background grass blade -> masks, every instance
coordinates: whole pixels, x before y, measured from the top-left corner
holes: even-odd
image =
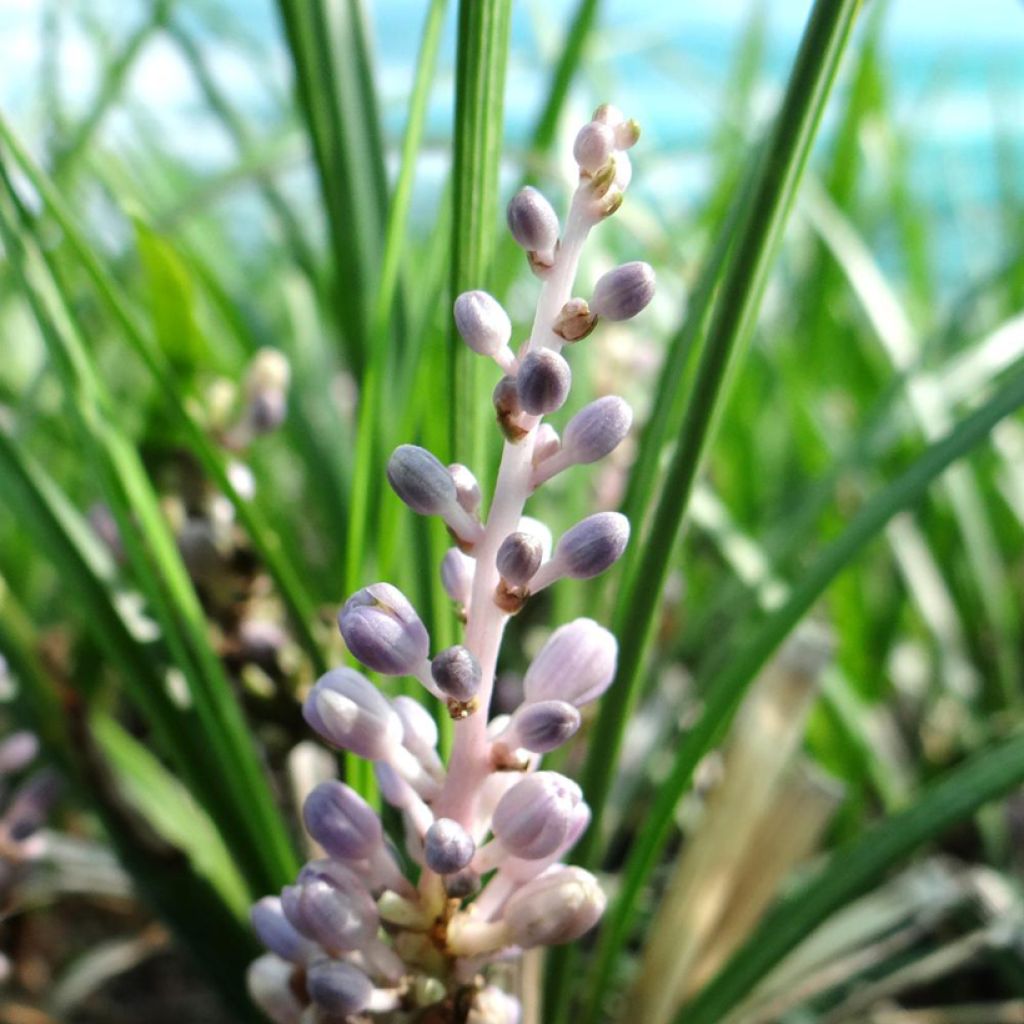
[[[1024,737],[1018,736],[982,753],[929,787],[913,805],[876,825],[851,844],[836,850],[828,865],[771,911],[718,975],[677,1015],[676,1024],[711,1024],[720,1020],[747,994],[758,981],[827,918],[883,878],[886,872],[923,844],[941,836],[945,830],[1024,782]]]
[[[826,588],[895,515],[920,499],[929,485],[959,459],[986,440],[997,423],[1024,404],[1024,365],[1019,364],[1014,374],[983,406],[963,420],[951,433],[928,448],[905,472],[866,503],[839,537],[824,550],[794,586],[784,604],[748,631],[745,642],[723,659],[726,663],[700,689],[706,695],[702,714],[680,743],[667,778],[662,782],[645,823],[643,834],[635,843],[625,867],[622,886],[605,921],[592,978],[593,985],[587,1020],[595,1018],[606,984],[607,971],[628,938],[630,925],[636,912],[636,900],[650,876],[673,828],[673,814],[679,799],[691,783],[693,772],[702,757],[722,738],[754,677],[793,627],[808,613]]]
[[[453,167],[453,206],[450,299],[469,289],[486,288],[498,217],[498,175],[503,129],[504,93],[511,10],[510,0],[459,0],[458,19]],[[449,439],[450,459],[466,464],[480,475],[484,466],[482,441],[487,403],[486,390],[481,390],[480,358],[459,339],[452,326],[449,337],[451,413]]]

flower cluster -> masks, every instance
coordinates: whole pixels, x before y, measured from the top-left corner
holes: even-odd
[[[269,953],[252,964],[249,980],[253,997],[278,1024],[376,1019],[429,1020],[511,1024],[519,1019],[516,1001],[482,979],[487,965],[525,949],[575,940],[598,922],[606,901],[593,875],[560,862],[586,828],[591,814],[576,783],[556,772],[539,770],[541,757],[566,742],[580,728],[582,706],[599,698],[614,678],[617,648],[613,635],[590,619],[578,619],[555,630],[525,673],[523,701],[513,713],[488,720],[498,655],[505,624],[531,596],[565,577],[590,578],[617,561],[628,541],[628,521],[617,513],[601,512],[581,520],[554,543],[547,527],[522,513],[534,489],[574,465],[593,462],[612,452],[631,428],[631,408],[619,397],[601,397],[576,413],[560,435],[541,419],[565,404],[572,376],[563,350],[587,336],[600,320],[626,320],[645,308],[654,291],[653,271],[644,263],[625,263],[601,277],[588,301],[571,294],[581,252],[591,228],[617,210],[631,175],[627,151],[638,138],[638,127],[606,105],[577,134],[574,151],[580,177],[564,227],[545,197],[526,187],[508,203],[508,225],[542,284],[531,336],[513,353],[511,321],[496,299],[481,290],[460,294],[453,309],[457,330],[472,350],[495,361],[503,374],[494,391],[495,411],[505,442],[497,484],[485,521],[480,486],[467,466],[446,466],[423,448],[403,444],[391,456],[386,473],[393,490],[415,513],[441,516],[455,541],[441,565],[442,582],[465,622],[464,642],[432,654],[429,634],[405,595],[386,582],[368,586],[350,597],[339,614],[339,627],[350,652],[366,667],[383,675],[416,677],[453,718],[454,743],[447,767],[438,755],[436,723],[422,704],[405,696],[389,699],[358,671],[338,667],[318,680],[304,703],[305,720],[331,745],[372,761],[382,797],[402,814],[406,860],[419,876],[414,885],[388,841],[378,815],[353,789],[338,781],[323,782],[311,792],[302,811],[307,830],[327,855],[307,864],[280,896],[263,898],[253,909],[252,922]]]

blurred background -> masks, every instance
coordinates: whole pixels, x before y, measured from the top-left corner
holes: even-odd
[[[454,628],[422,552],[444,551],[443,536],[409,524],[376,470],[353,500],[361,375],[345,303],[376,275],[379,246],[333,231],[329,199],[293,89],[295,58],[275,5],[247,0],[0,0],[0,106],[10,129],[48,174],[96,261],[154,336],[196,423],[238,463],[234,486],[253,490],[308,598],[308,645],[287,624],[290,605],[260,543],[252,544],[152,378],[124,348],[125,327],[52,219],[40,218],[43,190],[16,165],[5,174],[36,248],[53,256],[52,281],[118,411],[120,435],[136,450],[210,627],[211,644],[252,729],[287,835],[296,841],[294,747],[305,738],[294,699],[324,660],[342,657],[329,620],[352,586],[386,577],[407,588],[442,634]],[[671,571],[638,712],[630,722],[603,836],[602,870],[614,884],[713,675],[864,502],[1011,372],[1024,355],[1024,5],[1014,0],[867,2],[825,116],[752,339],[738,367]],[[829,590],[816,614],[835,650],[819,676],[800,756],[830,795],[805,857],[855,837],[946,769],[1019,729],[1024,699],[1024,428],[1018,412],[870,544]],[[549,146],[537,129],[576,3],[515,3],[506,94],[501,204],[527,175],[564,205],[573,132],[599,102],[613,102],[643,125],[627,204],[589,250],[581,272],[587,286],[618,260],[646,258],[659,272],[659,294],[643,321],[594,337],[572,401],[623,390],[645,423],[671,341],[678,333],[756,144],[775,114],[807,16],[807,2],[604,0]],[[927,1017],[943,1024],[1024,1020],[1021,944],[1024,805],[1018,795],[970,819],[876,895],[874,926],[849,930],[848,971],[769,1019],[914,1023],[913,1007],[989,1004],[979,1015]],[[0,1019],[11,1023],[229,1021],[207,977],[169,936],[188,934],[188,921],[158,922],[108,848],[118,825],[75,796],[72,785],[53,812],[50,869],[19,892],[2,937],[10,968]],[[25,725],[17,696],[32,670],[51,680],[68,736],[89,714],[113,778],[139,779],[125,843],[160,793],[181,812],[144,825],[192,864],[210,849],[218,888],[237,911],[260,875],[231,865],[235,848],[188,827],[198,789],[171,776],[152,723],[173,721],[174,669],[161,679],[172,699],[155,713],[125,682],[135,664],[111,662],[83,591],[75,590],[37,505],[0,498],[1,639],[11,660],[10,728]],[[57,523],[103,564],[101,591],[142,648],[158,635],[152,601],[111,517],[103,479],[82,460],[82,434],[23,286],[7,260],[0,269],[0,421],[43,474]],[[367,457],[378,467],[396,442],[437,436],[434,353],[446,339],[455,16],[447,10],[415,168],[397,314],[384,319],[392,379]],[[427,3],[397,0],[366,4],[377,121],[354,120],[344,156],[365,169],[381,143],[386,182],[395,183]],[[292,367],[288,419],[279,429],[238,444],[231,421],[258,349],[280,348]],[[558,531],[594,507],[647,506],[626,484],[636,444],[606,467],[539,497],[537,513]],[[606,619],[615,597],[616,577],[594,594],[570,583],[513,624],[508,686],[551,625],[583,613]],[[487,282],[521,326],[535,301],[535,283],[502,241]],[[613,986],[623,999],[670,871],[663,863],[646,889]],[[672,858],[718,776],[711,757],[673,820]],[[369,528],[354,549],[352,513],[361,492]]]

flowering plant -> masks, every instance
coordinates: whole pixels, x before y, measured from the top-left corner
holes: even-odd
[[[351,653],[367,668],[388,676],[415,676],[454,720],[454,744],[447,766],[438,755],[436,723],[422,705],[405,695],[389,700],[363,675],[345,667],[320,677],[304,702],[305,720],[331,745],[372,761],[382,796],[402,814],[406,860],[419,872],[415,885],[390,847],[378,815],[353,789],[338,780],[320,783],[305,800],[306,829],[327,855],[305,865],[294,884],[254,905],[251,920],[270,953],[255,962],[249,974],[252,996],[278,1024],[435,1008],[439,1019],[502,1023],[518,1020],[516,1001],[484,980],[486,966],[524,949],[573,941],[597,923],[606,901],[593,874],[560,862],[586,828],[591,816],[579,787],[564,775],[538,769],[542,756],[564,744],[581,726],[580,708],[600,697],[614,677],[617,647],[613,634],[587,618],[556,628],[525,674],[522,704],[509,716],[489,717],[500,646],[506,622],[531,596],[565,577],[590,578],[617,561],[629,540],[629,522],[620,513],[596,512],[566,531],[555,545],[545,525],[523,514],[534,490],[570,466],[598,461],[624,440],[632,422],[631,408],[618,396],[599,397],[570,419],[561,436],[543,418],[563,407],[571,387],[571,369],[561,351],[589,335],[601,318],[619,322],[640,313],[654,294],[654,273],[646,263],[625,263],[600,278],[589,301],[572,296],[580,255],[591,229],[618,209],[631,174],[628,150],[638,140],[638,126],[611,106],[601,106],[577,135],[573,151],[580,175],[563,228],[545,197],[526,187],[508,203],[508,227],[542,283],[530,337],[513,353],[511,321],[497,301],[483,290],[461,294],[454,305],[456,327],[470,349],[495,361],[503,373],[493,392],[497,420],[506,442],[487,520],[481,518],[482,493],[470,468],[444,465],[424,448],[403,444],[391,455],[386,474],[395,492],[414,512],[442,517],[455,542],[441,564],[443,585],[465,621],[465,642],[431,654],[428,632],[406,597],[389,583],[375,583],[350,596],[339,614],[340,631]]]

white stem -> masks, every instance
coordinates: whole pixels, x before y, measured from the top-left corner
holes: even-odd
[[[507,616],[492,600],[499,578],[495,562],[497,550],[504,538],[517,529],[526,501],[532,491],[532,458],[539,417],[524,417],[527,435],[515,444],[505,443],[489,519],[474,552],[476,560],[469,616],[466,631],[466,644],[481,665],[482,677],[478,695],[479,711],[454,723],[454,739],[448,777],[437,802],[438,814],[455,820],[468,829],[474,824],[474,807],[482,782],[491,769],[486,729],[499,648]],[[559,350],[563,342],[552,330],[558,314],[571,295],[582,247],[592,222],[585,212],[580,188],[576,189],[554,266],[542,285],[531,334],[523,352],[546,347]]]
[[[390,890],[402,896],[415,896],[415,889],[402,873],[391,852],[386,847],[383,841],[371,855],[368,862],[369,868],[368,874],[370,883],[373,888],[382,888]]]
[[[473,904],[475,910],[484,920],[490,920],[499,914],[505,903],[518,886],[518,882],[503,871],[499,871],[495,877],[491,879],[487,887]]]
[[[507,848],[497,839],[492,839],[491,841],[478,848],[471,863],[472,869],[479,874],[483,874],[499,866],[503,858],[509,856]]]
[[[427,801],[435,799],[439,793],[441,788],[438,782],[425,768],[419,759],[404,746],[396,745],[389,759],[391,766],[398,772],[402,779],[414,789],[418,796]]]
[[[531,594],[536,594],[564,577],[564,570],[560,559],[556,556],[544,563],[530,581],[529,590]]]
[[[374,938],[360,950],[368,966],[373,974],[381,976],[393,983],[397,982],[405,975],[407,968],[401,958],[389,947],[379,939]]]
[[[576,464],[572,452],[563,448],[539,463],[534,469],[531,479],[531,486],[534,490],[562,471]]]
[[[484,527],[460,505],[454,502],[441,514],[443,519],[461,541],[475,546],[479,544],[484,535]]]
[[[417,678],[429,693],[443,703],[447,701],[447,697],[439,688],[433,678],[431,670],[431,664],[429,659],[424,659],[423,664],[418,667],[412,674]]]
[[[472,919],[466,912],[455,915],[449,924],[447,938],[449,951],[458,957],[473,957],[493,952],[512,944],[512,940],[507,925],[503,922],[486,922]]]
[[[510,376],[514,376],[518,366],[518,361],[510,348],[507,344],[494,355],[494,360],[506,375]]]

